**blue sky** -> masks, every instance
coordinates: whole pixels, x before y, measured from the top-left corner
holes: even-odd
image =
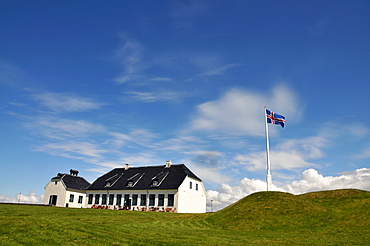
[[[271,169],[275,189],[298,193],[322,189],[354,187],[369,190],[370,130],[370,115],[365,112],[369,106],[370,78],[370,31],[370,1],[102,1],[20,1],[0,1],[0,108],[1,150],[0,195],[3,200],[13,200],[21,192],[26,200],[33,196],[37,200],[43,192],[43,188],[53,175],[73,169],[80,170],[80,175],[91,182],[103,173],[130,162],[133,166],[164,164],[166,160],[185,164],[203,179],[210,198],[220,208],[251,192],[265,189],[266,162],[263,107],[284,115],[287,121],[285,129],[270,124]]]

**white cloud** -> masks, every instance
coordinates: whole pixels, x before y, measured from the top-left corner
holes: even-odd
[[[279,85],[270,92],[263,94],[250,91],[246,91],[239,89],[233,89],[224,94],[220,99],[213,101],[207,102],[197,106],[196,114],[191,124],[192,129],[197,130],[227,133],[232,134],[246,134],[254,136],[264,136],[264,114],[263,107],[266,106],[273,110],[286,116],[288,122],[293,123],[299,118],[298,106],[298,102],[294,93],[285,86]]]
[[[324,155],[321,149],[325,147],[329,144],[329,140],[323,137],[318,136],[301,139],[295,139],[283,140],[279,145],[275,146],[274,150],[270,150],[270,156],[272,165],[275,170],[286,169],[314,167],[318,167],[319,165],[306,161],[312,159],[317,159],[323,157]],[[236,155],[235,160],[245,166],[249,171],[253,171],[262,170],[266,168],[266,151],[261,151],[259,152],[253,152],[249,154],[243,155]]]
[[[288,192],[294,194],[301,194],[309,192],[325,190],[342,189],[350,188],[370,191],[370,169],[364,168],[343,173],[338,176],[324,176],[314,169],[308,169],[303,172],[300,180],[296,180],[281,187],[273,185],[273,190]],[[210,212],[211,200],[212,200],[213,211],[216,211],[225,207],[252,193],[260,191],[266,191],[266,182],[261,180],[243,178],[237,186],[230,186],[226,184],[221,185],[221,188],[217,190],[211,190],[207,191],[208,197],[208,209]]]
[[[40,104],[56,113],[77,112],[98,109],[105,104],[96,101],[90,98],[83,97],[71,94],[65,93],[58,93],[44,92],[46,93],[41,93],[33,95],[34,99],[40,102]]]
[[[16,197],[11,197],[5,196],[0,194],[0,202],[11,203],[18,203],[35,204],[39,204],[43,203],[43,193],[42,195],[38,195],[33,191],[35,190],[30,190],[29,194],[27,195],[21,194],[21,193],[15,196]]]

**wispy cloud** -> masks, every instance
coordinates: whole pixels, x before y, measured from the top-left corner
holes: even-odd
[[[59,93],[46,92],[33,95],[33,99],[37,101],[44,107],[52,111],[57,113],[76,112],[84,111],[93,110],[101,108],[104,104],[93,99],[72,94],[66,93]]]
[[[145,63],[144,59],[145,51],[144,47],[139,43],[131,40],[126,40],[122,46],[116,51],[115,57],[119,62],[123,70],[121,75],[115,79],[116,82],[121,84],[141,77],[142,72],[145,67]]]
[[[170,91],[166,90],[168,91],[155,91],[149,92],[129,91],[124,93],[128,95],[128,99],[139,101],[147,103],[158,102],[177,102],[181,101],[186,97],[188,97],[185,93],[181,92],[174,91]]]
[[[264,121],[263,106],[271,106],[273,110],[285,115],[289,118],[290,123],[294,123],[298,118],[299,103],[293,91],[283,85],[279,85],[272,90],[263,94],[251,91],[247,91],[238,89],[233,89],[227,92],[218,100],[207,102],[197,106],[196,112],[191,124],[192,124],[192,129],[197,130],[228,133],[231,134],[246,134],[254,136],[264,136],[264,124],[260,123]],[[288,117],[292,115],[295,117]]]
[[[224,65],[212,68],[205,72],[200,74],[202,76],[211,76],[220,75],[224,74],[224,73],[232,68],[239,66],[238,64],[226,64],[228,65]]]

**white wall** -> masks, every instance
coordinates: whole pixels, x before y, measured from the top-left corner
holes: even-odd
[[[63,183],[62,183],[59,178],[59,181],[50,181],[45,187],[44,198],[44,202],[45,204],[49,204],[49,199],[51,195],[57,195],[57,202],[56,206],[63,207],[65,206],[66,194],[66,189]]]
[[[177,205],[179,213],[206,213],[206,194],[205,189],[203,183],[195,179],[188,177],[187,176],[181,185],[180,184],[178,195],[178,203]],[[190,181],[191,183],[191,189],[190,186]],[[198,189],[196,188],[198,184]]]

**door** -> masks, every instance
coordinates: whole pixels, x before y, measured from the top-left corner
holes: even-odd
[[[49,201],[49,205],[53,205],[56,206],[57,202],[57,195],[50,195]]]

